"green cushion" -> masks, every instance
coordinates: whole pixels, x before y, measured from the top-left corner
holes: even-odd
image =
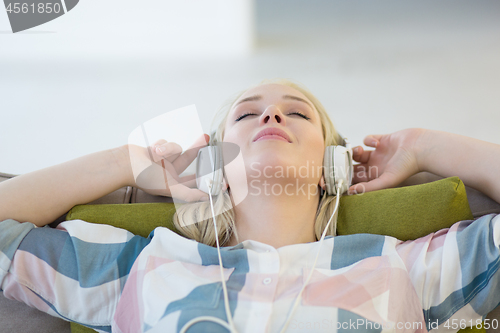
[[[430,183],[405,187],[388,189],[366,193],[361,195],[345,196],[341,198],[338,220],[338,235],[345,235],[357,233],[368,233],[388,235],[404,240],[415,239],[444,228],[449,227],[457,221],[474,219],[468,203],[464,184],[458,177],[452,177]],[[172,217],[175,211],[174,203],[140,203],[136,204],[84,205],[75,206],[67,215],[68,220],[79,219],[89,222],[107,224],[126,229],[133,233],[146,237],[157,226],[167,227],[177,232],[173,226]],[[86,333],[95,331],[82,326],[72,323],[71,327],[72,333]],[[459,332],[485,332],[484,328],[480,329],[464,329]]]
[[[338,235],[346,235],[358,233],[365,233],[389,235],[402,240],[409,240],[419,238],[441,229],[449,227],[456,222],[463,220],[474,219],[468,203],[464,183],[457,177],[452,177],[433,182],[406,187],[386,189],[357,195],[341,197],[339,211],[337,229]]]
[[[166,227],[178,233],[174,226],[172,218],[175,212],[175,205],[172,203],[137,203],[133,204],[110,204],[88,205],[79,205],[72,208],[67,215],[66,220],[72,220],[79,219],[93,223],[106,224],[125,229],[137,235],[148,237],[149,233],[155,228],[159,226]]]

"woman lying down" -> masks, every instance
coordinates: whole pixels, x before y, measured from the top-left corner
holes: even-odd
[[[127,145],[89,155],[58,165],[13,178],[0,184],[0,287],[6,297],[16,299],[53,315],[105,332],[426,332],[455,319],[473,326],[500,303],[499,274],[500,216],[488,215],[473,222],[465,220],[427,238],[404,242],[388,236],[364,234],[336,236],[336,216],[340,194],[379,190],[395,186],[414,174],[424,170],[443,177],[459,176],[465,183],[500,203],[500,146],[463,136],[425,129],[408,129],[386,135],[369,135],[364,140],[365,145],[375,149],[365,150],[360,146],[353,148],[354,169],[352,186],[349,179],[312,172],[273,178],[266,168],[293,168],[321,166],[328,146],[342,145],[342,140],[320,102],[305,88],[284,79],[264,82],[242,92],[223,109],[223,119],[210,139],[211,143],[224,142],[238,145],[244,160],[246,176],[253,181],[251,190],[242,201],[214,219],[211,209],[231,202],[231,177],[219,195],[209,195],[193,186],[194,176],[184,177],[178,199],[191,202],[178,210],[173,220],[183,237],[165,228],[158,228],[146,239],[122,229],[75,220],[61,223],[57,228],[36,228],[47,225],[76,205],[90,202],[126,185],[140,187],[133,175],[129,155],[136,147]],[[197,155],[179,155],[179,145],[163,141],[150,147],[154,160],[170,171],[175,180]],[[201,210],[211,213],[205,221],[191,221]],[[305,188],[321,189],[312,194],[294,189],[305,184]],[[287,192],[265,191],[270,186],[287,188]],[[153,193],[168,196],[173,193],[167,188]],[[378,174],[362,172],[375,167]]]

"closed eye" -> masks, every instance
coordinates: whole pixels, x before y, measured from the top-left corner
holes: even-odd
[[[293,112],[288,114],[292,115],[293,114],[298,115],[307,120],[310,120],[311,118],[299,112]]]
[[[240,116],[236,119],[235,120],[235,121],[239,121],[249,115],[256,115],[256,113],[254,113],[248,112],[250,113],[246,113]]]
[[[292,112],[288,114],[291,115],[297,115],[307,120],[310,120],[311,118],[299,112]],[[256,115],[256,113],[246,113],[238,117],[235,121],[239,121],[249,115]]]

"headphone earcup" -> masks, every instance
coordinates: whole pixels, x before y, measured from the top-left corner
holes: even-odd
[[[207,182],[212,185],[211,194],[214,195],[218,195],[221,191],[223,187],[223,165],[222,152],[219,146],[207,146],[202,148],[198,152],[196,167],[196,183],[198,189],[208,194],[210,191]]]
[[[343,184],[340,190],[341,193],[346,192],[352,183],[353,164],[352,159],[352,153],[349,145],[346,147],[342,146],[329,146],[325,148],[324,161],[324,174],[326,190],[329,195],[337,195],[337,188],[342,178]]]

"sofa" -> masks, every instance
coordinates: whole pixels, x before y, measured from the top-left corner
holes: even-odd
[[[71,333],[70,324],[63,320],[53,317],[16,301],[5,298],[2,293],[0,296],[0,333],[30,333],[34,332],[39,333]],[[139,189],[128,186],[120,189],[88,204],[122,204],[156,202],[172,202],[171,198],[161,197],[150,195]],[[472,213],[475,218],[492,213],[500,213],[500,205],[480,192],[467,186],[466,188],[467,196]],[[404,181],[400,186],[407,186],[425,183],[440,179],[440,177],[427,173],[420,173]],[[497,320],[500,327],[500,306],[493,311],[487,317],[490,321]],[[0,182],[15,176],[10,174],[0,173]],[[65,214],[49,225],[52,227],[65,220]],[[496,332],[499,330],[491,328],[486,331],[489,333]]]

